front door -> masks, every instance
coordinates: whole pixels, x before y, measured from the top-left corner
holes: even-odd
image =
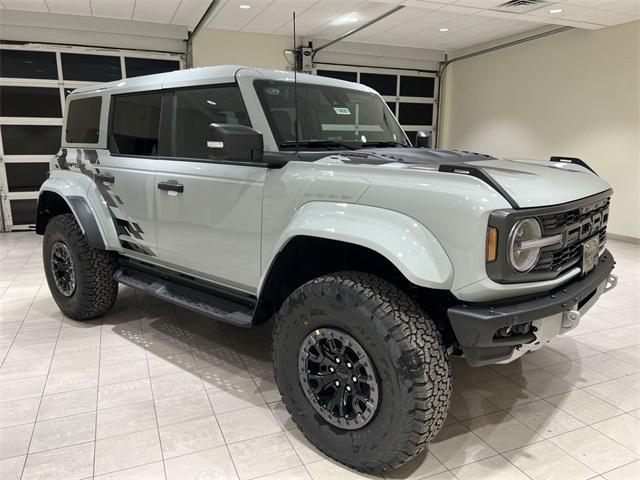
[[[225,86],[183,88],[174,92],[166,118],[171,118],[171,158],[159,159],[157,165],[155,199],[159,258],[170,267],[200,276],[221,285],[255,293],[260,274],[261,218],[263,189],[266,176],[266,167],[214,162],[208,159],[207,136],[208,126],[212,123],[232,123],[249,125],[249,120],[237,86]]]

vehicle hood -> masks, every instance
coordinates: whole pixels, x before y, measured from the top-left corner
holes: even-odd
[[[571,163],[543,161],[503,159],[481,154],[461,151],[399,148],[383,148],[341,153],[351,163],[379,164],[383,166],[405,168],[416,170],[435,170],[451,175],[471,175],[477,177],[497,190],[516,208],[540,207],[561,204],[594,195],[610,189],[610,184],[583,166]]]

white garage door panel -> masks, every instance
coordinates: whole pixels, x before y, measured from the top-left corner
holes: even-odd
[[[3,230],[16,230],[30,228],[34,225],[38,190],[45,178],[51,156],[59,151],[62,132],[65,98],[73,89],[101,82],[183,68],[184,60],[181,55],[152,52],[32,44],[20,45],[2,44],[0,48],[0,191]]]

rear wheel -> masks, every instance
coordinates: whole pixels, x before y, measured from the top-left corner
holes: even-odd
[[[112,252],[95,249],[89,245],[71,213],[54,217],[47,225],[43,243],[43,257],[46,279],[53,298],[60,309],[66,316],[76,320],[88,320],[102,315],[111,309],[117,298],[118,284],[113,278],[117,263],[115,256]]]
[[[354,469],[370,473],[380,473],[397,467],[421,452],[440,429],[446,417],[451,391],[451,373],[448,358],[439,333],[432,321],[405,293],[382,279],[361,272],[344,272],[317,278],[300,287],[286,300],[276,318],[274,329],[273,350],[276,378],[284,402],[294,421],[311,442],[328,455]]]

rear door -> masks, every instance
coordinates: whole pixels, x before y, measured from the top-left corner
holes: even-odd
[[[156,257],[157,241],[156,236],[154,204],[155,186],[155,170],[161,146],[159,138],[161,111],[163,96],[162,92],[151,92],[116,95],[112,97],[108,141],[109,154],[100,160],[96,182],[109,206],[117,226],[121,244],[130,255],[146,258]]]
[[[170,154],[158,160],[155,190],[159,257],[169,266],[213,281],[221,285],[254,293],[259,281],[262,197],[266,171],[264,166],[211,161],[208,157],[207,132],[210,123],[251,124],[237,85],[192,87],[175,90],[165,100],[165,115],[169,124]]]

